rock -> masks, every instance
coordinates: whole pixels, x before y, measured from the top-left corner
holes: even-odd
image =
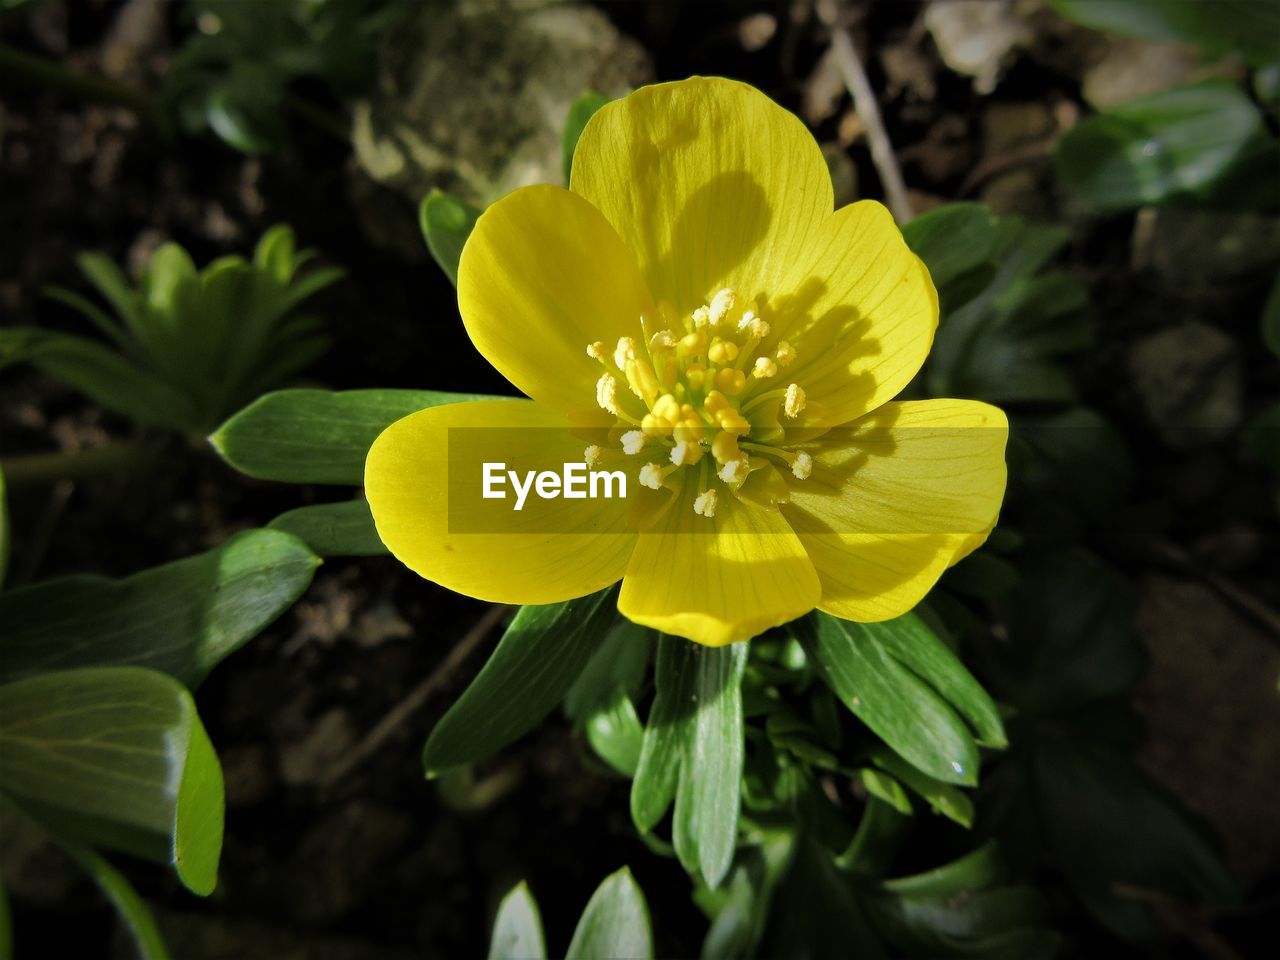
[[[378,94],[355,106],[352,136],[358,163],[371,178],[393,188],[415,204],[434,186],[483,205],[523,184],[562,181],[561,134],[569,107],[587,89],[618,97],[651,78],[652,69],[646,53],[637,43],[621,34],[599,10],[584,4],[506,0],[465,0],[453,8],[423,3],[411,20],[389,37],[380,53]]]
[[[1101,60],[1088,69],[1084,76],[1082,90],[1084,99],[1098,110],[1104,110],[1133,99],[1162,91],[1186,82],[1196,67],[1196,53],[1194,48],[1179,44],[1154,43],[1117,37],[1113,39]]]
[[[1163,329],[1134,344],[1128,358],[1131,375],[1140,400],[1158,435],[1173,449],[1190,449],[1220,441],[1233,433],[1242,418],[1242,365],[1235,342],[1216,328],[1197,322],[1188,322]]]
[[[1017,47],[1028,42],[1032,36],[1026,24],[1016,13],[1011,0],[935,0],[925,9],[924,24],[933,37],[943,61],[955,72],[973,77],[975,92],[988,95],[995,89],[1006,57]]]

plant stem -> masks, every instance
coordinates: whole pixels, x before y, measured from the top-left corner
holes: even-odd
[[[155,458],[155,451],[137,444],[122,443],[73,452],[30,454],[0,459],[0,467],[9,486],[15,488],[23,486],[46,485],[63,480],[81,480],[113,475],[146,468]]]
[[[28,53],[0,43],[0,74],[27,81],[32,85],[61,92],[83,100],[120,106],[131,110],[147,120],[155,120],[158,115],[154,100],[147,93],[109,78],[71,69],[50,59]]]

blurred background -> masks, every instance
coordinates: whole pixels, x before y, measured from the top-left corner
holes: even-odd
[[[1076,416],[1027,470],[1057,464],[1058,478],[1019,497],[1023,536],[1043,546],[1034,566],[1085,552],[1117,583],[1123,634],[1147,665],[1124,690],[1125,731],[1140,767],[1215,837],[1243,899],[1222,912],[1173,900],[1151,903],[1160,935],[1138,947],[1069,895],[1056,868],[1029,857],[1069,956],[1270,956],[1280,907],[1280,593],[1277,312],[1280,38],[1271,3],[1180,3],[1216,10],[1219,26],[1147,21],[1034,0],[959,2],[518,2],[422,0],[0,0],[0,325],[86,333],[84,316],[49,288],[96,296],[76,258],[93,250],[136,277],[171,240],[201,265],[225,254],[247,254],[274,223],[345,274],[306,301],[322,340],[299,378],[334,389],[393,387],[511,393],[465,337],[449,277],[432,262],[418,224],[418,201],[437,188],[479,207],[523,183],[563,181],[562,128],[585,90],[616,97],[643,83],[702,74],[742,78],[801,116],[824,146],[840,203],[886,196],[886,168],[872,157],[874,137],[890,143],[914,214],[964,200],[1054,230],[1042,258],[1063,278],[1038,289],[1041,324],[992,326],[968,361],[948,353],[928,373],[935,393],[1008,403],[1030,423]],[[536,889],[551,943],[566,943],[579,909],[603,875],[628,862],[650,899],[660,956],[697,956],[706,925],[677,862],[651,854],[629,826],[627,782],[584,760],[582,743],[558,717],[465,779],[426,783],[417,757],[424,735],[480,667],[484,655],[456,648],[487,607],[422,581],[388,558],[329,561],[301,602],[201,687],[198,704],[227,776],[227,833],[219,892],[201,902],[156,868],[125,869],[156,910],[175,957],[376,959],[480,956],[498,896],[523,877]],[[6,460],[14,541],[8,587],[81,571],[121,576],[206,549],[322,494],[245,479],[216,459],[201,439],[222,417],[160,432],[93,399],[13,352],[0,380],[0,452]],[[0,847],[23,957],[127,955],[110,910],[69,861],[39,842],[7,830]],[[428,697],[370,754],[335,780],[334,765],[426,677],[436,676]],[[874,124],[854,107],[832,33],[852,38],[883,118]],[[1027,572],[1015,549],[995,572],[971,569],[955,591],[981,601],[1002,596],[1004,568]],[[131,453],[114,467],[109,456],[52,479],[34,455],[91,453],[126,445]],[[1069,595],[1063,607],[1030,608],[1031,629],[1053,632],[1088,602]],[[979,811],[1024,803],[995,779],[976,800]],[[1112,660],[1074,661],[1070,642],[1056,671],[1107,674]],[[1144,100],[1188,85],[1204,92],[1195,103]],[[1012,260],[1039,240],[1014,233],[1002,258]],[[1092,802],[1083,787],[1055,816]],[[1008,387],[1033,369],[1039,387]]]

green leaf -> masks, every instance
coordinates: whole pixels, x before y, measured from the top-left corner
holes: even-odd
[[[466,242],[482,211],[460,199],[434,189],[422,201],[419,210],[420,225],[428,250],[456,288],[459,262]]]
[[[997,844],[993,840],[988,842],[976,850],[946,865],[921,873],[884,881],[880,886],[884,891],[900,896],[927,897],[952,897],[969,892],[975,892],[995,885],[1002,877],[1004,871]]]
[[[983,687],[978,683],[959,659],[915,613],[909,613],[892,620],[862,626],[888,654],[927,683],[953,707],[973,728],[978,744],[999,749],[1007,745],[1007,740],[998,709]]]
[[[1223,81],[1208,81],[1135,99],[1080,122],[1061,138],[1056,148],[1055,164],[1059,177],[1070,192],[1086,204],[1100,210],[1117,210],[1187,198],[1210,198],[1214,186],[1237,164],[1254,161],[1253,156],[1268,149],[1269,140],[1257,107],[1233,84]]]
[[[355,500],[300,507],[277,516],[268,524],[268,528],[292,534],[302,540],[318,557],[387,555],[388,551],[378,536],[367,501],[359,499]]]
[[[883,749],[872,750],[871,758],[875,764],[926,801],[934,811],[967,828],[972,826],[974,812],[973,801],[957,787],[939,781],[923,774],[891,752]],[[904,813],[911,813],[910,808],[904,810],[895,804],[895,808]]]
[[[631,806],[633,819],[642,833],[655,827],[674,797],[673,838],[678,857],[689,873],[699,873],[708,887],[715,888],[729,869],[736,844],[740,789],[744,756],[741,686],[748,651],[746,642],[719,648],[704,648],[678,637],[663,637],[659,643],[655,680],[656,694],[644,735],[642,750],[632,787]]]
[[[884,772],[868,767],[862,767],[857,772],[859,782],[868,794],[879,799],[904,815],[911,815],[914,810],[907,793],[898,781]]]
[[[611,698],[597,708],[586,718],[585,727],[588,739],[594,751],[614,769],[624,776],[633,777],[637,769],[643,742],[644,728],[640,722],[633,702],[620,686]]]
[[[195,687],[217,663],[262,631],[306,591],[319,561],[296,537],[277,531],[252,530],[238,534],[219,548],[118,580],[94,576],[77,576],[49,581],[0,594],[0,620],[6,627],[0,642],[0,679],[9,680],[46,671],[88,666],[139,665],[163,671]]]
[[[137,952],[138,960],[169,960],[170,955],[151,911],[129,881],[104,858],[89,847],[70,841],[60,840],[59,844],[87,873],[111,903],[128,932]],[[0,947],[0,958],[5,955]]]
[[[11,532],[6,484],[3,470],[0,468],[0,587],[2,587],[7,573],[10,554]]]
[[[582,94],[572,105],[569,111],[562,137],[562,155],[565,181],[566,185],[570,182],[573,158],[577,144],[587,123],[594,114],[613,99],[598,93],[589,91]]]
[[[1264,306],[1261,328],[1263,341],[1273,354],[1280,358],[1280,277],[1276,278]]]
[[[576,723],[585,722],[595,710],[613,703],[616,691],[621,690],[629,696],[636,696],[645,677],[653,631],[625,619],[619,619],[572,686],[565,699],[565,714]]]
[[[653,957],[653,945],[648,908],[643,893],[626,867],[607,877],[593,894],[576,926],[565,960],[598,960],[602,958],[633,958],[637,960],[648,960]]]
[[[296,483],[363,484],[365,458],[374,440],[389,424],[419,410],[437,405],[493,398],[475,395],[409,390],[361,390],[338,392],[314,389],[293,389],[266,394],[230,418],[208,440],[231,466],[254,478]]]
[[[821,677],[851,711],[903,758],[936,780],[967,785],[976,783],[979,759],[975,741],[963,722],[934,689],[901,664],[888,652],[902,628],[881,629],[884,624],[857,624],[819,613],[796,623],[797,635]],[[920,669],[936,669],[936,657],[919,660]]]
[[[522,606],[478,676],[432,731],[424,749],[423,762],[428,777],[433,777],[449,769],[483,759],[529,732],[560,703],[599,645],[616,615],[616,588],[559,604]]]
[[[488,960],[545,960],[546,951],[541,919],[538,906],[526,883],[522,881],[505,896],[500,904],[493,928],[488,954]]]
[[[1053,7],[1063,16],[1077,24],[1124,36],[1161,42],[1185,43],[1201,47],[1211,56],[1236,52],[1252,66],[1262,66],[1280,59],[1280,7],[1269,0],[1136,0],[1049,0]]]
[[[991,255],[996,238],[994,218],[988,208],[978,203],[955,203],[917,216],[903,227],[903,235],[909,246],[925,263],[936,287],[941,288],[951,283],[963,274],[983,264]]]
[[[223,830],[224,786],[217,757],[198,717],[190,694],[172,677],[141,667],[105,667],[53,672],[15,681],[0,688],[0,782],[6,795],[51,830],[77,840],[172,864],[180,880],[193,892],[206,896],[215,887]]]

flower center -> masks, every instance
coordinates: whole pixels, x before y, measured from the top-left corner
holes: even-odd
[[[780,502],[786,499],[786,483],[774,464],[784,464],[797,480],[809,477],[813,463],[808,453],[783,450],[784,420],[795,420],[806,408],[805,391],[781,372],[796,360],[796,350],[784,340],[775,340],[755,301],[745,301],[727,287],[681,320],[667,301],[659,303],[661,330],[642,316],[641,325],[647,339],[642,345],[630,337],[621,337],[611,352],[603,342],[590,343],[586,349],[606,369],[595,385],[598,405],[618,418],[621,448],[626,455],[645,458],[639,473],[639,483],[654,489],[674,486],[688,478],[677,473],[683,468],[698,470],[695,513],[712,518],[719,500],[715,480],[743,499]],[[587,461],[600,458],[600,448],[588,448]]]

